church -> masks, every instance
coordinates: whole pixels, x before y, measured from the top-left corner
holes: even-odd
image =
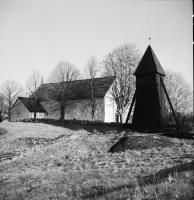
[[[122,122],[128,123],[132,121],[132,124],[137,127],[157,126],[163,123],[162,121],[166,116],[164,94],[164,89],[162,85],[164,79],[165,73],[151,46],[149,45],[142,58],[134,74],[136,77],[136,91],[131,105],[127,105],[123,114],[122,115]],[[93,87],[92,94],[95,99],[95,108],[94,121],[109,122],[119,122],[119,117],[117,111],[117,106],[111,93],[111,89],[115,81],[117,80],[115,76],[108,77],[104,77],[100,78],[79,80],[71,81],[71,89],[70,87],[71,98],[66,106],[64,119],[88,120],[92,120],[92,113],[90,97],[91,93],[89,87],[92,80]],[[58,101],[52,100],[49,97],[50,92],[53,87],[57,88],[61,83],[47,83],[41,85],[37,90],[39,94],[39,100],[35,102],[33,98],[19,97],[11,108],[11,121],[16,121],[24,119],[33,118],[36,112],[36,118],[61,119],[62,113]],[[134,102],[135,104],[134,113],[131,113]]]
[[[50,88],[60,83],[47,83],[41,85],[38,89],[40,96],[40,100],[35,103],[34,99],[30,97],[18,97],[11,109],[11,121],[16,121],[24,119],[34,118],[34,114],[36,113],[36,118],[56,119],[60,119],[61,115],[60,106],[57,101],[49,100],[48,96]],[[94,121],[111,122],[118,122],[118,116],[116,111],[117,107],[112,97],[111,92],[111,87],[114,81],[115,81],[115,77],[104,77],[102,78],[97,78],[93,79],[94,88],[93,88],[96,105],[94,119]],[[90,99],[89,93],[87,89],[92,79],[85,79],[83,80],[79,80],[71,81],[71,94],[72,92],[71,98],[68,102],[65,113],[65,119],[70,120],[68,119],[85,120],[92,120],[91,108]]]

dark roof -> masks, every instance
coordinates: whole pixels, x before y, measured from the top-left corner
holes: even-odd
[[[153,50],[150,45],[149,45],[140,62],[135,72],[134,71],[134,75],[148,74],[151,73],[158,73],[165,76],[166,75],[162,67]]]
[[[41,103],[36,102],[36,104],[33,98],[22,97],[18,97],[18,99],[20,99],[27,109],[31,112],[46,112],[40,104]]]
[[[90,87],[91,79],[82,79],[84,80],[79,80],[71,81],[70,84],[70,89],[72,98],[71,99],[73,100],[88,99],[91,86]],[[97,98],[103,98],[106,94],[116,77],[115,76],[111,76],[109,77],[97,78],[93,79],[94,96]],[[48,93],[50,89],[51,92],[52,90],[52,88],[58,88],[56,87],[60,85],[60,83],[46,83],[48,84],[43,84],[39,87],[38,91],[43,91],[44,93]]]

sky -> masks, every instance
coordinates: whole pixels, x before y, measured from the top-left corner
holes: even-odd
[[[93,54],[99,62],[110,52],[115,48],[125,43],[134,43],[143,55],[149,43],[149,37],[151,37],[151,45],[164,70],[171,70],[180,72],[193,88],[193,43],[192,1],[117,1],[110,1],[84,0],[80,1],[54,0],[0,0],[0,86],[4,80],[13,79],[25,87],[27,80],[34,70],[39,71],[47,79],[52,70],[57,66],[60,61],[67,61],[72,63],[82,71],[88,60]]]

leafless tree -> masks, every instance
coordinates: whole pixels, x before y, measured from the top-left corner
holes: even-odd
[[[7,111],[7,113],[9,121],[11,121],[11,108],[16,99],[17,99],[18,95],[22,92],[23,88],[18,83],[13,80],[6,80],[8,81],[3,82],[1,87],[3,95],[4,95],[5,99],[5,103]]]
[[[95,92],[94,79],[97,78],[98,75],[100,71],[98,62],[94,56],[91,56],[88,61],[85,68],[86,77],[90,79],[88,87],[87,86],[86,91],[89,101],[88,105],[91,109],[91,113],[92,121],[94,121],[96,108],[97,104],[97,100],[95,96]]]
[[[128,43],[127,43],[116,48],[106,56],[102,63],[103,65],[103,76],[116,76],[116,79],[112,86],[111,90],[111,94],[117,106],[117,112],[120,118],[120,122],[122,123],[123,114],[131,102],[135,89],[135,78],[133,74],[136,68],[139,63],[141,58],[141,54],[140,52],[134,44]]]
[[[96,58],[94,57],[96,56],[91,56],[88,60],[86,65],[85,68],[86,78],[90,78],[90,79],[94,78],[99,77],[100,73],[101,69],[100,71],[100,66]]]
[[[172,104],[175,111],[175,113],[184,115],[186,113],[190,111],[191,112],[192,111],[193,101],[193,94],[192,90],[190,86],[187,82],[183,75],[179,73],[174,71],[166,70],[165,85],[170,99]],[[172,112],[170,108],[168,103],[166,104],[167,110],[167,114],[170,119],[174,118],[173,117]]]
[[[4,95],[0,93],[0,122],[1,122],[8,118],[6,106],[5,101],[5,96]]]
[[[34,71],[31,76],[27,79],[26,88],[28,92],[29,97],[33,98],[34,102],[35,105],[40,99],[42,95],[41,92],[43,92],[37,89],[39,88],[42,83],[43,85],[44,79],[43,81],[43,76],[41,76],[39,72],[35,71]],[[34,114],[34,120],[36,117],[36,111]]]
[[[71,99],[72,99],[73,95],[71,91],[71,82],[79,78],[80,74],[79,70],[72,64],[68,62],[60,62],[55,68],[51,74],[49,78],[49,82],[54,83],[56,84],[51,84],[51,86],[49,94],[49,99],[53,101],[58,103],[59,107],[57,105],[57,110],[60,110],[61,115],[61,119],[64,119],[65,117],[65,112],[67,111],[67,107],[70,103]]]

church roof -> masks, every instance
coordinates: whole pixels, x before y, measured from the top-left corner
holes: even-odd
[[[70,89],[69,89],[71,97],[71,100],[77,100],[86,99],[90,98],[91,88],[91,79],[82,79],[84,80],[79,80],[71,81],[70,84]],[[93,79],[93,90],[95,98],[102,98],[105,96],[116,77],[114,76],[109,76],[111,77],[107,77],[97,78]],[[47,93],[47,94],[54,89],[55,91],[58,87],[60,92],[60,83],[45,83],[47,84],[43,84],[39,87],[38,91],[42,91],[41,92],[43,95]],[[67,83],[65,82],[64,82],[65,84]]]
[[[40,104],[39,102],[36,102],[36,104],[33,98],[23,97],[19,97],[17,98],[21,100],[21,101],[29,111],[30,112],[46,112]]]
[[[148,74],[153,73],[158,73],[164,76],[166,75],[162,67],[153,50],[150,45],[149,45],[146,50],[146,51],[143,56],[135,72],[134,71],[134,75]]]

